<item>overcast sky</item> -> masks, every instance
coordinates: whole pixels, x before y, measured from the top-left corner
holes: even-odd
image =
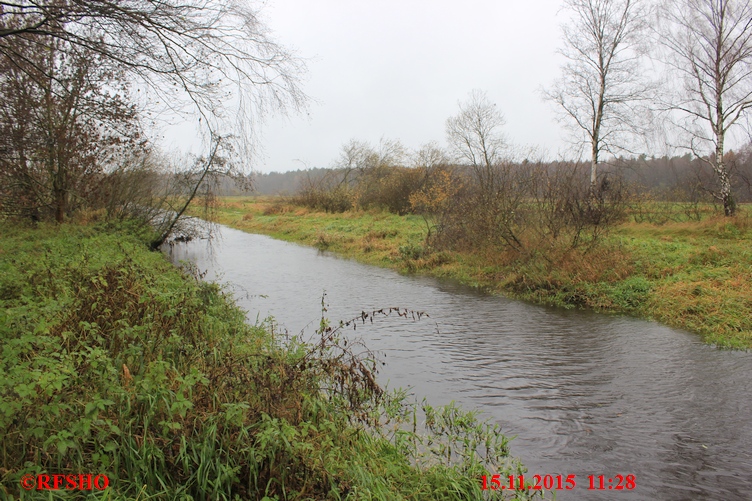
[[[540,146],[554,156],[565,147],[550,104],[541,100],[539,89],[558,77],[563,58],[555,52],[561,44],[560,24],[565,21],[561,0],[537,0],[531,3],[508,0],[315,0],[268,0],[260,15],[278,42],[307,60],[308,72],[303,88],[312,100],[306,114],[268,120],[262,131],[263,156],[254,162],[255,171],[264,172],[331,166],[344,143],[354,138],[377,144],[380,138],[397,139],[413,150],[432,139],[445,146],[444,124],[473,89],[483,89],[506,117],[505,134],[514,144]]]

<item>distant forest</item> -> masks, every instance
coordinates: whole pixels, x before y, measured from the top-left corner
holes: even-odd
[[[714,174],[708,164],[689,154],[678,157],[646,157],[614,159],[610,162],[602,164],[604,174],[626,181],[636,194],[651,195],[658,200],[671,201],[675,200],[712,202],[713,198],[711,194],[715,180]],[[280,195],[295,195],[307,181],[318,179],[337,169],[331,168],[313,168],[286,172],[256,173],[252,175],[252,189],[240,187],[230,178],[221,179],[219,186],[219,194],[225,196]],[[729,151],[726,156],[732,171],[735,182],[734,190],[739,203],[752,203],[752,145],[743,148],[739,153]],[[559,162],[545,162],[551,169],[555,169]],[[455,166],[460,169],[468,167]]]

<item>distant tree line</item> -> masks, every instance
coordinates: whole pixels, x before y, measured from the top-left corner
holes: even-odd
[[[656,200],[677,201],[690,201],[695,199],[704,203],[713,203],[714,173],[705,161],[687,153],[680,156],[649,157],[645,155],[617,158],[602,165],[608,175],[621,177],[633,185],[634,192],[651,196]],[[221,178],[217,194],[222,196],[255,195],[294,195],[304,186],[323,178],[336,175],[337,167],[304,169],[284,172],[255,173],[247,178],[248,184],[239,187],[233,178]],[[732,151],[727,152],[727,160],[730,166],[734,181],[734,187],[739,203],[752,203],[752,146],[747,146],[738,152]],[[462,169],[461,164],[452,164],[453,168]],[[542,162],[555,165],[560,162]]]
[[[375,149],[369,150],[365,143],[354,141],[344,146],[339,168],[259,175],[255,186],[280,187],[285,194],[294,186],[299,187],[291,201],[316,210],[331,212],[377,209],[403,214],[418,214],[426,219],[428,243],[436,245],[465,246],[483,242],[520,251],[540,247],[542,240],[555,240],[560,246],[565,238],[569,246],[591,245],[615,223],[630,217],[635,220],[657,223],[700,219],[724,207],[715,196],[717,179],[713,170],[706,161],[688,154],[672,157],[649,158],[645,156],[613,158],[600,164],[599,181],[594,191],[589,182],[590,164],[586,162],[526,160],[502,160],[480,167],[451,161],[445,152],[434,151],[437,163],[420,163],[418,153],[405,156],[401,165],[380,161]],[[737,153],[730,151],[725,157],[735,180],[734,189],[739,203],[752,203],[752,147]],[[365,147],[374,163],[344,165],[342,161],[349,158],[354,143]],[[274,184],[263,185],[266,178],[274,180]]]

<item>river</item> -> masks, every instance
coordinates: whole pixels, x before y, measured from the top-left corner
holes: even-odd
[[[487,294],[451,281],[407,275],[342,259],[310,248],[221,226],[218,239],[175,244],[170,251],[173,259],[193,262],[212,279],[229,285],[251,321],[271,316],[290,333],[312,335],[320,320],[322,294],[326,292],[327,317],[335,323],[378,308],[395,306],[428,313],[430,318],[414,321],[391,316],[348,333],[380,353],[386,363],[378,377],[382,386],[409,388],[419,401],[426,396],[433,406],[454,401],[482,411],[484,416],[500,424],[505,435],[516,436],[510,446],[532,474],[576,475],[577,487],[571,491],[557,491],[558,500],[689,500],[752,500],[752,352],[721,351],[703,344],[697,336],[652,322],[626,317],[542,307]],[[636,489],[628,491],[607,490],[609,477],[635,475]],[[588,490],[588,475],[605,476],[605,490]]]

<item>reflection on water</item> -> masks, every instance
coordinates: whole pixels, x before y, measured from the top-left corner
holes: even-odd
[[[418,322],[389,317],[351,333],[382,354],[387,363],[379,377],[383,385],[410,387],[419,400],[426,396],[434,405],[456,400],[466,407],[480,409],[509,435],[516,435],[511,448],[533,474],[577,474],[577,489],[557,492],[557,499],[719,499],[752,499],[752,353],[719,351],[702,344],[695,336],[642,320],[541,307],[484,294],[449,281],[407,276],[323,254],[312,249],[222,227],[222,236],[209,252],[205,242],[178,244],[172,249],[173,259],[192,261],[211,278],[230,284],[251,320],[272,316],[291,333],[313,332],[321,315],[321,298],[324,290],[329,307],[327,314],[332,321],[347,320],[365,311],[392,306],[427,312],[431,317]],[[589,491],[587,475],[604,475],[607,479],[616,475],[636,474],[637,488],[632,491]]]

